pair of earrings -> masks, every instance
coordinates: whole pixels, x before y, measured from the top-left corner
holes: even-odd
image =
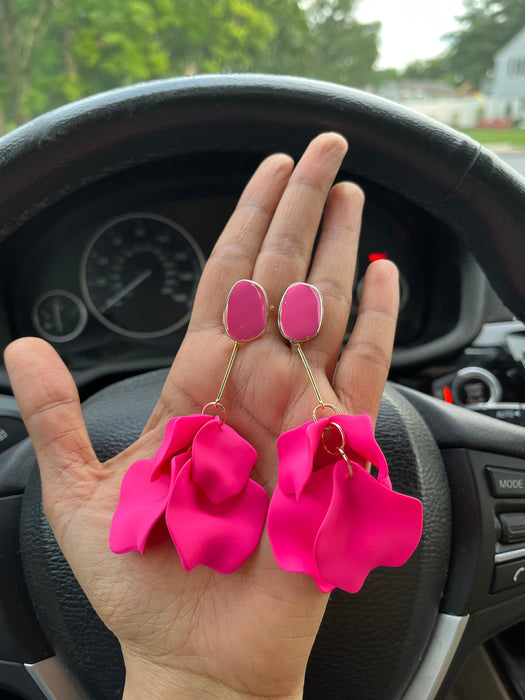
[[[267,326],[268,302],[264,289],[252,280],[239,280],[229,293],[223,316],[223,326],[235,343],[216,399],[203,406],[202,413],[169,420],[163,441],[153,459],[135,461],[124,475],[118,506],[111,525],[110,547],[115,554],[136,550],[143,553],[154,526],[163,517],[184,569],[190,570],[201,563],[222,574],[236,571],[258,546],[265,522],[276,561],[283,570],[310,574],[323,593],[338,587],[353,593],[360,589],[370,570],[377,566],[399,566],[407,560],[419,543],[422,527],[422,506],[419,500],[393,492],[384,456],[374,438],[371,417],[340,415],[334,405],[324,403],[300,343],[317,336],[324,316],[321,293],[311,285],[299,282],[288,287],[280,302],[278,320],[280,333],[297,348],[317,398],[311,421],[278,436],[279,480],[270,503],[266,491],[249,477],[258,456],[254,448],[226,423],[226,407],[220,402],[241,343],[257,339]],[[318,419],[319,410],[330,407],[335,415]],[[366,467],[371,462],[379,469],[375,479]]]

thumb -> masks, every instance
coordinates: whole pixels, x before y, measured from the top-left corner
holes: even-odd
[[[45,510],[50,521],[55,520],[55,506],[62,501],[67,489],[67,500],[73,504],[76,496],[85,498],[96,484],[95,473],[99,464],[90,442],[82,414],[77,390],[73,378],[56,352],[47,342],[38,338],[22,338],[10,344],[5,350],[4,359],[15,396],[36,452],[41,474]]]

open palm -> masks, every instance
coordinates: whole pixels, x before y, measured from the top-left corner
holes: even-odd
[[[108,535],[123,475],[133,461],[154,456],[170,417],[198,413],[217,393],[234,343],[222,329],[222,310],[230,288],[239,278],[253,279],[266,289],[271,309],[264,336],[241,346],[222,400],[227,410],[227,422],[257,449],[258,460],[252,477],[271,494],[277,479],[276,441],[279,434],[309,420],[317,402],[297,352],[279,336],[276,310],[284,290],[293,282],[308,281],[322,292],[325,309],[322,331],[304,346],[324,401],[347,413],[367,413],[375,419],[389,367],[397,309],[398,282],[396,268],[385,260],[368,267],[356,326],[344,352],[340,354],[349,313],[363,199],[360,189],[346,182],[331,187],[347,148],[341,136],[325,133],[312,141],[294,170],[290,157],[275,154],[264,161],[250,180],[203,273],[187,335],[175,359],[161,396],[139,440],[105,465],[98,462],[87,437],[74,382],[55,351],[40,339],[20,339],[6,349],[6,361],[12,384],[37,453],[42,476],[44,507],[58,542],[79,581],[101,618],[120,640],[126,665],[126,698],[150,697],[300,697],[307,659],[328,599],[308,576],[280,571],[276,564],[265,532],[253,556],[234,574],[222,575],[201,566],[186,573],[164,528],[153,531],[144,556],[135,552],[117,557],[109,551]],[[323,228],[313,259],[311,253],[324,209]]]

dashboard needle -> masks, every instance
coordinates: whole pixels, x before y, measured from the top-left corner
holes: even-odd
[[[61,314],[61,303],[56,297],[53,301],[53,313],[54,321],[59,333],[63,333],[63,326]]]
[[[100,310],[103,313],[113,306],[143,282],[151,275],[153,271],[152,269],[148,269],[136,277],[118,292],[107,300]]]

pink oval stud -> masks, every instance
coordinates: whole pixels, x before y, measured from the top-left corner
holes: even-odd
[[[228,296],[223,315],[223,322],[226,333],[234,340],[239,342],[253,340],[262,334],[266,326],[268,311],[268,303],[265,291],[259,284],[250,280],[240,280],[234,284]]]
[[[317,287],[304,283],[296,283],[289,286],[282,297],[279,309],[279,328],[283,336],[292,342],[298,343],[311,339],[317,335],[321,327],[323,315],[323,307],[321,295]]]

